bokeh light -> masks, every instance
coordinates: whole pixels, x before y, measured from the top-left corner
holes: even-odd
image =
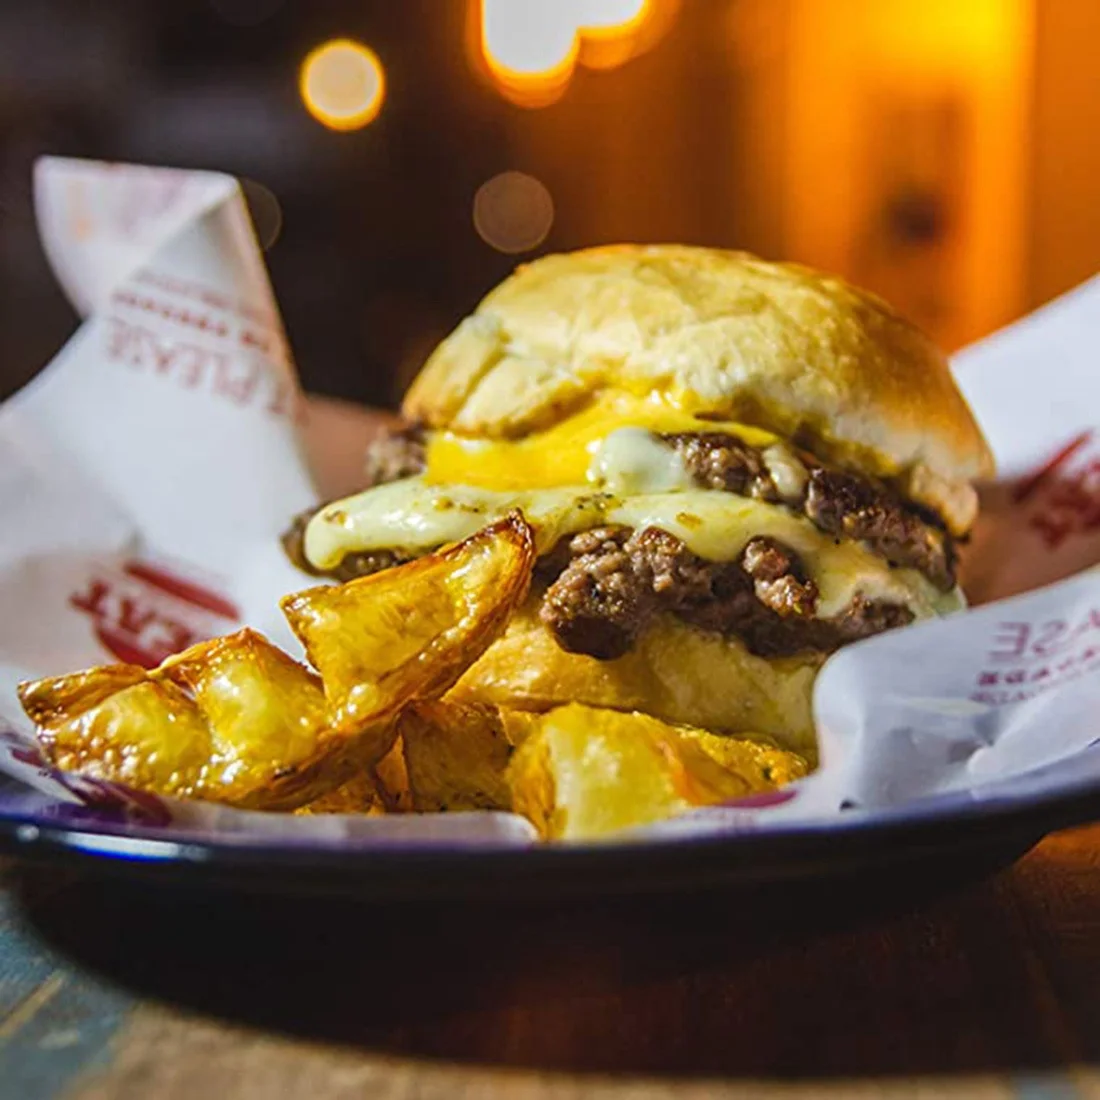
[[[649,48],[668,25],[668,18],[654,18],[659,9],[667,15],[678,6],[670,0],[479,0],[478,61],[488,72],[500,92],[511,101],[526,107],[544,107],[559,99],[567,87],[578,62],[591,68],[613,68]]]
[[[505,96],[520,105],[534,107],[547,105],[559,98],[567,86],[575,65],[579,47],[573,14],[568,2],[547,4],[541,0],[481,0],[481,49],[489,71]]]
[[[509,170],[492,177],[477,190],[473,206],[473,221],[478,234],[490,245],[499,251],[510,254],[528,251],[538,246],[548,235],[554,219],[554,206],[551,194],[540,180],[523,172]]]
[[[385,75],[379,59],[367,46],[349,39],[337,39],[322,44],[308,54],[301,66],[299,85],[302,100],[310,114],[325,126],[335,130],[348,131],[358,129],[370,123],[379,113],[385,94]]]
[[[584,8],[581,14],[579,63],[588,69],[610,69],[623,64],[648,51],[662,39],[676,20],[683,0],[577,0]]]

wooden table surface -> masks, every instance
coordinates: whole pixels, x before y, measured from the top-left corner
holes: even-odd
[[[0,865],[0,1096],[5,1100],[208,1100],[514,1098],[526,1100],[766,1097],[1012,1097],[1030,1100],[1100,1097],[1100,1073],[1089,1067],[1100,1054],[1100,826],[1052,836],[1014,866],[979,881],[916,894],[871,880],[845,891],[782,894],[769,900],[724,893],[533,905],[389,904],[232,897],[158,889],[42,868]]]

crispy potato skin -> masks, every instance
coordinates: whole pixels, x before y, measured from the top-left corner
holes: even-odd
[[[283,601],[289,618],[320,674],[312,672],[250,629],[195,645],[149,672],[136,666],[113,665],[20,685],[19,696],[50,759],[59,767],[173,797],[204,799],[250,809],[289,810],[318,802],[353,781],[330,805],[376,804],[400,810],[412,805],[402,755],[393,756],[397,715],[410,700],[429,700],[446,691],[497,636],[527,592],[535,553],[531,529],[517,512],[439,554],[348,585],[308,590]]]
[[[155,675],[172,682],[189,694],[210,727],[211,757],[199,797],[253,809],[290,809],[340,783],[350,767],[327,720],[323,690],[319,678],[253,630],[245,631],[199,644],[165,661]]]
[[[404,710],[398,720],[398,730],[403,748],[413,809],[420,812],[487,810],[506,810],[511,808],[511,794],[505,775],[513,750],[496,707],[474,704],[466,705],[438,701],[411,705]]]
[[[201,797],[212,748],[207,724],[188,696],[173,683],[156,681],[137,668],[140,678],[117,675],[117,666],[38,682],[20,689],[31,711],[41,715],[46,708],[50,713],[44,722],[39,717],[38,738],[48,758],[59,768],[103,780],[114,781],[173,797]]]
[[[285,598],[280,605],[322,679],[336,729],[352,734],[376,722],[379,714],[394,712],[409,702],[433,699],[445,693],[498,636],[527,593],[536,552],[532,530],[517,511],[448,549],[400,566],[337,586],[318,586]]]
[[[293,811],[299,815],[306,816],[330,814],[350,814],[376,816],[384,814],[386,809],[381,795],[370,772],[363,767],[342,785]]]
[[[324,695],[318,677],[255,632],[246,628],[234,634],[195,645],[150,672],[135,666],[111,666],[20,686],[20,700],[37,725],[39,738],[51,761],[63,769],[124,783],[167,796],[203,799],[251,809],[285,809],[300,805],[342,782],[350,765],[336,749],[336,738],[327,723]]]
[[[612,711],[572,704],[550,711],[540,717],[507,768],[513,808],[528,817],[546,840],[593,840],[689,811],[694,808],[730,801],[776,787],[780,782],[806,774],[806,763],[794,754],[764,745],[671,725],[644,714]]]
[[[405,758],[403,741],[397,728],[395,728],[396,739],[393,748],[372,768],[372,777],[385,811],[389,813],[399,813],[412,812],[414,807]]]
[[[117,692],[147,680],[146,669],[136,665],[116,664],[51,678],[22,683],[18,686],[17,693],[23,709],[36,724],[44,727],[57,720],[67,718],[73,710],[90,708],[98,705]]]
[[[766,738],[747,734],[725,735],[685,726],[679,726],[675,729],[680,736],[693,743],[711,759],[726,769],[744,775],[762,790],[772,786],[781,786],[805,777],[811,769],[807,759],[796,753],[779,747]]]
[[[700,807],[738,799],[803,777],[809,771],[806,760],[763,739],[717,734],[691,727],[672,725],[644,714],[570,705],[542,713],[503,711],[491,706],[445,700],[408,706],[398,719],[398,743],[402,748],[413,809],[420,812],[490,809],[515,811],[527,816],[546,839],[590,840]]]

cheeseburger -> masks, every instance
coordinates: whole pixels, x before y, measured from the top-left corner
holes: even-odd
[[[485,298],[432,355],[403,401],[407,427],[374,444],[369,457],[368,489],[299,518],[284,539],[292,559],[311,573],[349,580],[423,555],[519,508],[536,531],[539,557],[530,596],[503,633],[451,691],[454,698],[538,711],[570,702],[635,711],[708,729],[771,735],[789,748],[812,752],[811,685],[825,657],[841,646],[964,606],[956,581],[956,543],[966,537],[977,513],[973,480],[992,473],[990,452],[938,349],[878,299],[837,279],[794,265],[766,263],[742,253],[676,246],[617,246],[546,257],[521,268]]]

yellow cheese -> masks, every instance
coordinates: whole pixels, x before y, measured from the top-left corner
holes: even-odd
[[[349,552],[397,547],[418,553],[466,537],[514,508],[520,509],[535,529],[540,553],[548,550],[563,536],[608,522],[638,528],[654,526],[680,537],[692,552],[708,560],[725,561],[736,559],[751,538],[762,534],[780,540],[799,553],[821,592],[817,613],[825,618],[842,610],[856,594],[906,604],[921,618],[961,608],[959,593],[943,594],[916,570],[893,568],[861,545],[847,540],[839,543],[817,530],[808,520],[783,508],[719,491],[693,490],[621,497],[580,486],[506,493],[461,485],[438,486],[418,477],[383,485],[325,507],[307,525],[304,547],[308,560],[321,570],[334,567]]]
[[[735,435],[756,446],[768,446],[778,439],[771,433],[737,423],[698,419],[658,395],[642,398],[619,392],[602,396],[580,412],[541,432],[516,440],[477,440],[447,432],[434,433],[428,441],[426,479],[429,483],[474,485],[500,491],[597,484],[599,475],[592,461],[604,439],[621,429],[644,429],[649,433],[715,431]]]

